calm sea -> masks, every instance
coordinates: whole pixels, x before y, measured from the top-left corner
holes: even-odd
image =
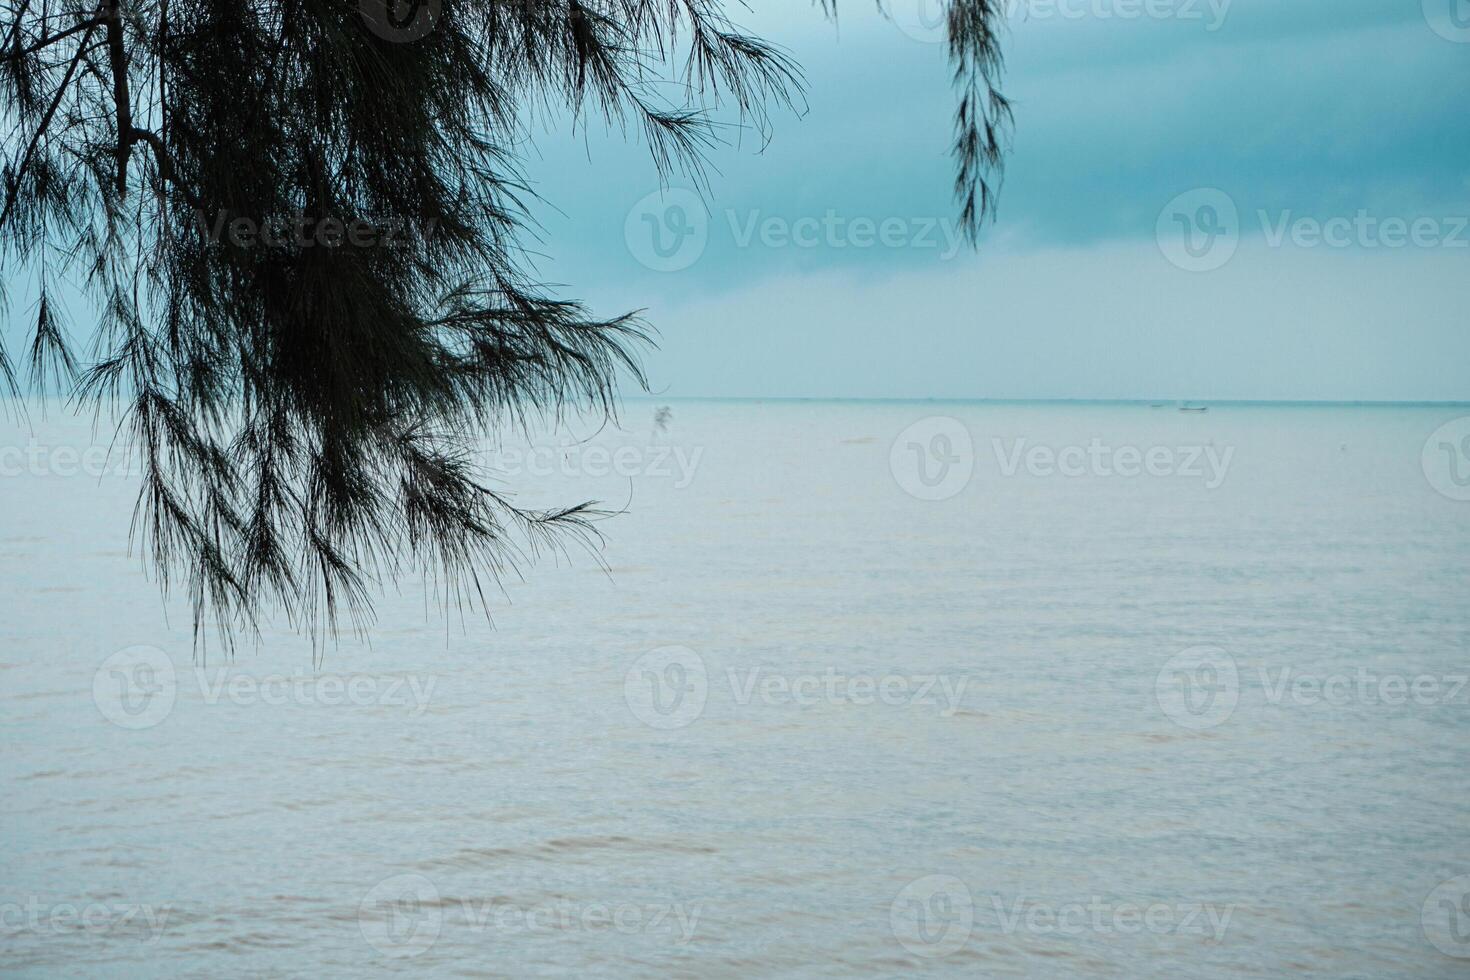
[[[446,621],[418,582],[383,597],[370,643],[313,648],[278,625],[235,656],[195,661],[186,605],[161,599],[127,544],[136,480],[125,457],[104,458],[89,426],[58,417],[4,425],[0,451],[0,972],[8,976],[361,976],[388,969],[428,976],[745,976],[1456,977],[1470,969],[1470,408],[1035,404],[674,402],[660,425],[652,402],[628,402],[619,427],[584,426],[486,454],[526,506],[601,500],[612,511],[601,556],[549,557],[491,594],[492,627],[476,614]]]

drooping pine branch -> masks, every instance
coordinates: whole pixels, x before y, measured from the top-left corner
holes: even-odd
[[[767,134],[771,108],[791,104],[801,91],[796,67],[781,50],[738,29],[717,0],[425,0],[409,5],[373,0],[0,0],[0,151],[5,204],[0,219],[0,272],[39,266],[44,288],[30,355],[32,380],[76,378],[77,393],[97,404],[120,403],[145,465],[133,529],[166,590],[177,584],[192,600],[197,629],[212,621],[226,640],[276,607],[309,632],[369,625],[376,589],[407,574],[427,574],[447,602],[480,602],[485,584],[541,551],[589,540],[597,513],[587,506],[525,511],[476,471],[471,448],[500,426],[582,407],[612,413],[620,377],[642,383],[637,358],[649,330],[636,316],[601,317],[551,294],[524,266],[518,240],[528,223],[516,148],[529,114],[553,106],[642,132],[660,172],[698,171],[726,110]],[[994,87],[1000,67],[995,0],[951,0],[951,50],[962,89],[957,154],[962,212],[971,230],[990,212],[1009,108]],[[85,283],[97,313],[93,357],[79,368],[45,287],[64,277]],[[0,348],[0,379],[14,387],[14,366]],[[677,99],[657,80],[672,66]]]

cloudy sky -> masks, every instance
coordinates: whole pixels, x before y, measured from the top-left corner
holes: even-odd
[[[1463,104],[1470,87],[1470,0],[1009,0],[1006,90],[1016,104],[1017,127],[998,217],[975,252],[956,237],[948,148],[954,103],[941,33],[933,24],[942,0],[890,0],[891,20],[878,15],[871,0],[845,0],[835,26],[803,0],[753,0],[740,24],[789,50],[806,70],[808,110],[775,114],[770,145],[749,134],[712,153],[703,195],[679,178],[663,189],[644,145],[618,131],[542,119],[522,149],[539,204],[541,276],[607,314],[645,308],[662,341],[647,362],[655,393],[676,396],[907,398],[1121,398],[1339,400],[1470,400],[1470,133]]]
[[[716,152],[702,201],[678,181],[664,194],[644,149],[614,132],[537,128],[529,171],[545,201],[542,274],[605,311],[646,307],[663,340],[649,361],[654,389],[672,396],[1470,400],[1470,129],[1464,125],[1464,96],[1470,89],[1470,2],[1441,0],[1012,0],[1006,90],[1017,104],[1017,130],[999,215],[977,252],[955,246],[947,146],[953,106],[944,51],[928,21],[936,0],[898,0],[886,21],[864,0],[848,0],[836,27],[796,0],[757,0],[742,24],[789,49],[804,66],[809,86],[806,115],[777,114],[772,144],[752,140]]]

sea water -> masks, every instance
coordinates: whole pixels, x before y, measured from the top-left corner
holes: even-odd
[[[500,486],[529,508],[602,501],[601,551],[548,555],[487,591],[490,611],[444,612],[420,580],[386,588],[369,639],[314,648],[277,621],[234,653],[195,649],[186,595],[163,599],[128,540],[138,477],[110,430],[56,415],[5,424],[0,472],[0,972],[13,976],[360,976],[388,968],[429,976],[780,976],[1453,977],[1470,970],[1470,602],[1470,407],[1074,404],[675,401],[630,402],[616,424],[506,435],[482,454]]]

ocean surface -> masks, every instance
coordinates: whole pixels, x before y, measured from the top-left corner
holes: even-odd
[[[485,456],[526,506],[603,501],[603,551],[543,560],[490,594],[490,615],[444,616],[416,581],[387,590],[370,640],[319,649],[275,623],[228,661],[215,647],[196,660],[186,602],[162,599],[127,543],[137,478],[89,424],[54,414],[0,429],[0,974],[31,977],[427,976],[1438,977],[1470,976],[1470,407],[1099,404],[676,402],[661,426],[655,402],[633,401],[615,426],[536,434],[532,452],[510,435]]]

